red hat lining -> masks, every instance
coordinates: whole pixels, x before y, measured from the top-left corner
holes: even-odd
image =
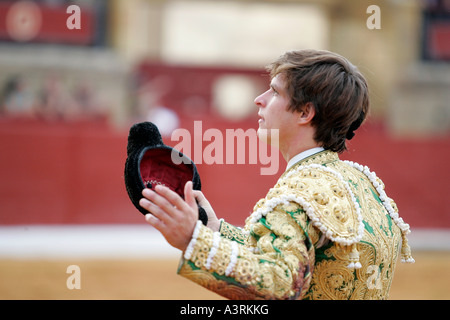
[[[184,187],[187,182],[193,180],[193,168],[191,164],[184,164],[186,163],[177,164],[173,163],[171,156],[171,149],[157,148],[153,148],[146,151],[141,160],[140,165],[140,172],[143,183],[146,187],[154,190],[155,186],[159,184],[164,185],[168,187],[184,198]]]

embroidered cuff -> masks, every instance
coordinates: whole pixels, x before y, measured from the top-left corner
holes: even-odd
[[[193,232],[192,238],[184,254],[184,258],[188,260],[191,258],[195,244],[196,244],[197,240],[200,230],[202,223],[199,219],[196,224],[195,228]]]
[[[221,235],[222,236],[227,239],[234,241],[236,241],[241,244],[244,244],[246,239],[247,235],[244,234],[242,229],[238,227],[236,227],[226,222],[222,219],[219,231]]]

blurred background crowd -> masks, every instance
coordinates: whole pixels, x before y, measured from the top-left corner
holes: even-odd
[[[286,0],[239,1],[89,0],[67,1],[63,0],[11,1],[1,0],[0,5],[0,89],[0,114],[4,117],[30,117],[71,120],[80,117],[98,118],[105,117],[114,125],[128,125],[130,119],[148,116],[149,105],[162,103],[182,114],[203,114],[211,110],[234,120],[248,116],[252,101],[236,105],[262,88],[248,73],[263,70],[264,66],[286,50],[306,48],[328,49],[344,55],[357,65],[369,80],[372,93],[372,116],[383,117],[392,132],[397,134],[423,135],[448,133],[449,123],[448,93],[449,27],[449,0],[403,0],[364,1],[322,0],[318,1]],[[81,29],[69,29],[65,23],[72,14],[65,12],[71,3],[81,8]],[[372,13],[366,10],[373,3],[380,8],[380,29],[369,29],[366,23]],[[224,92],[237,96],[229,101],[223,98]],[[190,67],[193,75],[181,67]]]
[[[123,175],[128,129],[135,122],[151,120],[158,125],[167,145],[171,145],[170,134],[177,128],[192,129],[193,121],[203,120],[203,129],[256,128],[257,120],[253,99],[268,86],[269,80],[264,67],[287,50],[309,48],[330,50],[345,56],[359,68],[369,82],[372,109],[369,119],[349,145],[349,151],[342,156],[367,165],[385,181],[388,195],[396,200],[403,218],[413,229],[444,233],[444,240],[427,236],[414,244],[423,248],[448,248],[448,231],[450,227],[449,175],[448,162],[450,153],[450,0],[214,0],[15,0],[0,0],[0,227],[44,225],[141,224],[143,219],[128,200],[124,186]],[[278,176],[260,176],[258,165],[199,165],[204,192],[220,216],[240,226],[255,203],[275,182]],[[375,13],[366,11],[371,4],[379,7],[380,29],[369,28],[367,20]],[[66,21],[79,18],[80,29],[69,28]],[[66,10],[71,4],[81,8],[79,17]]]

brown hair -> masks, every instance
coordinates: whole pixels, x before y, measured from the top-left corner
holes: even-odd
[[[354,136],[354,132],[361,124],[368,113],[369,105],[368,85],[362,74],[345,58],[337,54],[323,50],[288,51],[267,67],[272,78],[281,73],[285,75],[287,86],[287,91],[291,98],[290,111],[299,111],[309,102],[313,104],[315,109],[315,115],[311,123],[316,129],[314,138],[323,148],[342,153],[346,148],[346,139],[350,140]]]

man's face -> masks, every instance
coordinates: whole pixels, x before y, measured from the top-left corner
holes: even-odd
[[[255,99],[255,103],[259,109],[258,114],[260,118],[259,119],[258,137],[269,144],[275,142],[270,139],[271,133],[265,130],[278,130],[279,138],[279,143],[289,142],[292,132],[296,125],[296,118],[292,112],[288,110],[290,103],[290,98],[287,92],[285,82],[285,78],[283,74],[277,74],[271,81],[270,88]]]

